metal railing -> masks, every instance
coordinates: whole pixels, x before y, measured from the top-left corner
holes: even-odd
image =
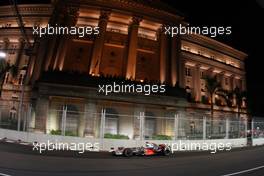
[[[66,108],[68,107],[64,105],[62,109],[52,109],[48,110],[48,115],[42,125],[45,128],[43,132],[48,134],[55,135],[74,136],[94,138],[128,139],[145,140],[194,140],[217,139],[225,139],[246,138],[251,131],[252,133],[252,138],[264,138],[264,121],[254,121],[249,126],[246,120],[229,117],[227,117],[220,119],[214,119],[202,114],[189,114],[177,113],[166,116],[157,116],[148,114],[142,111],[142,112],[127,114],[110,113],[105,109],[101,109],[101,112],[89,111],[76,111]],[[20,131],[35,131],[36,129],[37,118],[31,107],[27,107],[20,112],[22,112],[21,117]],[[4,109],[0,109],[0,128],[3,128],[17,130],[18,123],[16,119],[18,115],[14,112],[4,113]],[[248,130],[251,126],[252,130]]]

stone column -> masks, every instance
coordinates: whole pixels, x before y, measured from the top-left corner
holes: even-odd
[[[204,115],[203,120],[203,140],[206,140],[206,117]]]
[[[10,43],[8,38],[4,38],[3,41],[4,42],[3,51],[6,55],[7,56],[9,51],[8,50],[9,45]],[[8,74],[6,71],[4,78],[3,76],[4,81],[3,79],[4,83],[5,82]]]
[[[230,126],[229,119],[227,116],[226,121],[226,133],[225,138],[228,139],[229,139],[229,130]]]
[[[36,105],[36,109],[35,124],[35,131],[46,133],[47,131],[46,123],[47,123],[49,107],[49,101],[48,97],[44,96],[40,96],[37,101]]]
[[[4,52],[8,53],[8,50],[7,52],[10,42],[8,38],[4,38],[3,40],[4,44],[3,48]]]
[[[57,69],[62,70],[63,68],[65,56],[68,48],[68,44],[72,37],[73,36],[65,35],[60,38],[59,39],[59,45],[57,50],[55,50],[56,56],[56,60],[55,64]],[[67,7],[67,11],[64,13],[67,13],[66,18],[67,19],[62,22],[66,24],[64,25],[70,27],[72,26],[75,26],[79,15],[79,8],[78,6],[76,7]]]
[[[231,89],[232,90],[234,90],[236,87],[236,82],[235,75],[231,75],[230,79],[231,85],[230,83]]]
[[[200,70],[200,66],[198,63],[194,68],[194,74],[192,75],[193,77],[194,89],[195,97],[195,101],[200,102],[201,100],[201,85]]]
[[[219,79],[221,87],[221,88],[226,89],[225,80],[225,78],[224,73],[226,72],[223,72],[219,73],[219,75],[220,81]]]
[[[167,35],[165,35],[164,27],[163,25],[160,31],[160,82],[163,83],[167,81],[166,79],[167,75],[166,75],[168,67],[168,61],[167,63],[168,59],[167,51],[168,45],[168,39]]]
[[[83,125],[81,125],[84,129],[83,128],[84,136],[85,137],[99,137],[99,133],[98,129],[96,125],[99,121],[100,120],[97,116],[96,114],[97,110],[96,111],[96,106],[95,102],[89,101],[87,103],[86,101],[85,108],[84,117],[84,121]]]
[[[138,33],[139,23],[140,23],[142,19],[138,17],[133,17],[132,22],[130,26],[129,35],[129,43],[127,63],[126,78],[131,79],[129,78],[135,79],[136,71],[136,67],[137,53],[138,37]]]
[[[32,72],[28,74],[32,75],[31,79],[29,80],[33,83],[39,78],[42,71],[43,63],[45,62],[45,58],[47,50],[48,44],[48,40],[42,39],[40,39],[39,42],[38,47],[36,52],[36,56],[32,56],[35,57],[33,63],[31,63],[32,71],[30,70],[28,71]]]
[[[179,65],[179,85],[180,87],[185,88],[185,60],[180,60]]]
[[[178,66],[179,62],[178,63],[181,50],[181,43],[180,36],[178,35],[175,37],[171,38],[171,64],[170,62],[171,68],[171,83],[174,87],[179,80],[179,76],[178,72],[179,64]]]
[[[85,111],[82,115],[81,113],[79,118],[78,125],[78,136],[80,137],[84,137],[85,127],[86,114]]]
[[[98,75],[99,73],[99,68],[103,52],[105,36],[106,31],[107,27],[107,23],[110,15],[110,11],[102,10],[100,16],[98,25],[100,32],[96,39],[95,39],[94,43],[93,50],[90,67],[89,73],[92,74]]]
[[[179,135],[179,115],[177,114],[175,114],[174,119],[174,140],[177,140]]]
[[[133,131],[132,139],[139,140],[141,140],[143,138],[142,133],[142,125],[145,125],[143,124],[142,123],[142,113],[145,112],[145,107],[138,105],[137,104],[134,108],[133,117],[134,115]]]
[[[35,53],[38,51],[40,45],[40,41],[39,40],[35,40],[37,41],[34,41],[34,44],[32,54],[28,57],[30,57],[29,60],[28,68],[25,80],[25,84],[29,84],[29,83],[31,80],[33,72],[36,62],[38,54]],[[39,60],[38,62],[40,62]]]
[[[25,44],[25,40],[23,38],[19,38],[19,41],[18,50],[16,54],[15,66],[19,67],[21,63],[22,56]]]
[[[45,63],[45,67],[44,70],[46,71],[50,69],[55,70],[57,66],[57,61],[58,63],[56,56],[58,48],[59,42],[59,36],[53,36],[53,38],[49,41],[48,45],[50,49],[47,52],[47,58]]]

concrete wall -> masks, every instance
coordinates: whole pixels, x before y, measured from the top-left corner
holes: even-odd
[[[15,130],[0,129],[0,138],[6,138],[14,140],[19,140],[32,143],[32,142],[47,143],[48,141],[52,143],[56,142],[71,143],[99,143],[100,145],[100,150],[108,151],[111,147],[115,147],[114,148],[122,146],[125,147],[132,147],[141,146],[145,145],[145,142],[153,142],[159,144],[163,143],[180,145],[180,143],[183,144],[190,145],[188,144],[194,143],[202,145],[205,143],[209,145],[218,144],[220,143],[225,144],[230,143],[230,144],[232,148],[239,147],[243,147],[247,145],[247,139],[245,138],[231,139],[227,139],[205,140],[178,140],[174,141],[164,140],[129,140],[104,139],[87,138],[75,137],[64,136],[50,135],[39,133],[23,132],[13,131]],[[262,139],[262,144],[264,143],[264,139]]]
[[[264,138],[254,138],[256,139],[252,139],[252,145],[255,146],[260,145],[264,145]]]

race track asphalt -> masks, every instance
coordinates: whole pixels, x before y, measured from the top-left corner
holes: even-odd
[[[75,152],[55,152],[40,154],[32,150],[32,147],[0,142],[0,176],[83,176],[103,176],[107,175],[120,176],[144,176],[148,175],[153,176],[222,176],[230,176],[234,175],[245,176],[264,176],[264,147],[254,147],[241,150],[235,150],[228,152],[219,152],[215,154],[211,154],[208,152],[198,152],[176,153],[169,157],[160,156],[144,157],[133,157],[129,158],[119,157],[115,157],[107,152],[87,152],[83,154],[78,154]]]

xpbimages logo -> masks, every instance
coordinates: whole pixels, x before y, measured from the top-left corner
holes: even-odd
[[[149,95],[152,93],[164,93],[166,90],[165,85],[153,85],[143,84],[145,85],[137,84],[126,84],[120,83],[122,84],[118,84],[115,82],[112,83],[114,84],[110,84],[98,85],[98,92],[103,94],[108,95],[111,93],[142,93],[145,95]]]
[[[165,26],[164,29],[164,34],[173,37],[179,35],[185,35],[194,34],[207,35],[214,38],[215,37],[216,37],[219,35],[231,35],[232,31],[232,27],[230,26],[225,27],[223,26],[191,26],[187,25],[185,26],[181,24],[178,26]]]
[[[55,142],[52,142],[48,140],[47,142],[43,142],[39,143],[35,142],[34,141],[32,150],[35,151],[39,152],[40,154],[46,151],[60,151],[64,150],[71,151],[76,151],[79,153],[83,153],[86,151],[99,151],[99,143],[90,143],[92,142],[85,143],[81,142],[77,143],[66,143],[60,142],[56,140]]]
[[[201,143],[188,141],[188,142],[179,141],[178,143],[172,143],[166,144],[171,147],[172,154],[173,153],[179,151],[208,151],[212,154],[214,154],[218,151],[230,151],[232,148],[232,144],[230,143],[220,143],[222,142],[217,143],[213,142],[211,143],[203,142]]]
[[[59,26],[56,24],[53,26],[48,24],[46,27],[37,26],[33,26],[33,35],[37,35],[40,37],[44,36],[45,35],[77,35],[81,38],[86,36],[87,35],[99,35],[100,31],[98,26],[94,27],[90,26],[73,26],[69,27],[65,26]]]

